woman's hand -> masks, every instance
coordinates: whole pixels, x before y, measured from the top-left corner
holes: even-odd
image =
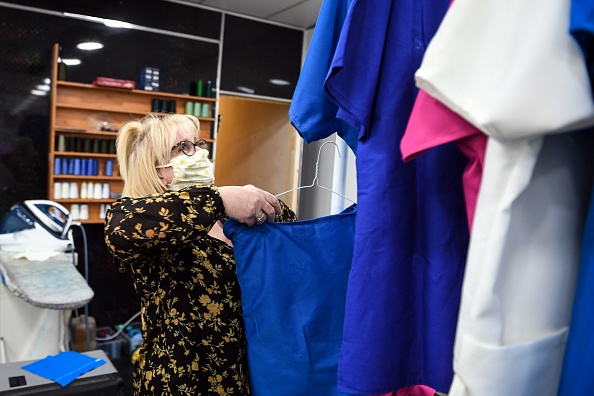
[[[218,189],[224,205],[226,214],[230,217],[249,226],[263,223],[267,220],[273,222],[276,215],[281,214],[282,210],[278,199],[272,194],[251,185],[241,186],[233,186],[219,187]]]

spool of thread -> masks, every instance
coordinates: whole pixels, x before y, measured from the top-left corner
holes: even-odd
[[[208,103],[203,103],[202,106],[201,113],[201,117],[209,117],[210,109],[210,107]]]
[[[69,192],[71,200],[72,199],[78,199],[79,196],[78,185],[76,182],[71,182]]]
[[[70,208],[70,214],[72,219],[75,220],[79,220],[80,218],[80,205],[78,204],[72,204]]]
[[[105,219],[106,211],[106,204],[101,204],[100,207],[99,214],[99,218],[101,219]]]
[[[197,82],[196,91],[196,96],[203,96],[203,84],[202,80],[199,79]]]
[[[160,112],[165,113],[166,113],[170,112],[169,105],[169,101],[163,99],[161,100],[160,101]]]
[[[155,98],[155,99],[152,100],[152,104],[151,111],[154,112],[159,112],[161,107],[160,102],[160,100]]]
[[[89,153],[92,151],[92,143],[90,138],[84,138],[83,146],[83,150],[81,151]]]
[[[176,113],[176,101],[174,100],[170,100],[168,104],[168,109],[170,113]]]
[[[54,161],[54,175],[59,175],[62,173],[62,169],[61,164],[62,162],[60,158],[55,158]]]
[[[205,96],[208,97],[212,97],[212,83],[211,81],[207,81],[205,91]]]
[[[62,200],[63,199],[69,199],[70,197],[70,187],[68,182],[62,182],[61,189]]]
[[[99,153],[100,151],[100,144],[99,139],[96,138],[92,140],[92,152],[95,153]]]
[[[81,160],[80,158],[76,158],[73,160],[74,164],[73,174],[78,176],[81,175]]]
[[[62,185],[60,182],[54,182],[53,187],[53,197],[55,200],[59,200],[62,199],[61,189]]]
[[[91,175],[96,176],[98,175],[98,160],[90,160],[91,162]]]
[[[86,198],[89,199],[93,199],[94,189],[94,182],[89,181],[87,184]]]
[[[84,139],[82,138],[76,137],[78,138],[74,138],[74,149],[71,151],[79,152],[83,152],[84,148]]]
[[[68,174],[69,163],[68,159],[64,158],[62,158],[60,162],[61,162],[61,166],[60,167],[61,171],[60,174]]]
[[[105,175],[108,176],[112,176],[113,174],[113,161],[111,160],[107,160],[105,166]]]
[[[103,185],[101,197],[103,199],[109,199],[110,197],[110,187],[109,183],[104,183]]]
[[[88,198],[87,187],[87,182],[83,181],[82,183],[81,181],[80,198],[82,199],[86,199]]]
[[[88,176],[89,162],[89,160],[87,159],[82,159],[81,164],[81,175]]]
[[[81,204],[80,207],[80,219],[83,220],[88,220],[89,218],[89,209],[88,204]]]
[[[74,159],[69,159],[68,162],[68,170],[67,174],[73,175],[74,173],[75,162]]]
[[[185,103],[185,114],[193,115],[194,109],[194,103],[189,101]]]
[[[102,197],[102,184],[100,183],[94,183],[93,199],[101,199]]]
[[[197,102],[195,103],[194,104],[194,111],[193,115],[196,117],[200,117],[201,115],[201,103]]]
[[[58,151],[63,152],[67,151],[66,150],[66,138],[64,135],[60,134],[58,137]]]
[[[100,152],[104,154],[106,154],[109,152],[108,141],[105,139],[101,139],[100,148]]]

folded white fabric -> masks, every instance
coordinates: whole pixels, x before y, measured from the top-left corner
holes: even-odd
[[[569,0],[455,0],[427,49],[420,67],[415,75],[417,85],[488,135],[498,139],[511,139],[577,129],[594,124],[594,109],[587,70],[581,50],[569,33]]]

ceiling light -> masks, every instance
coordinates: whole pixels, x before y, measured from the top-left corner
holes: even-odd
[[[78,48],[82,50],[95,50],[103,48],[103,44],[96,42],[85,42],[77,44],[77,48]]]
[[[286,85],[290,85],[290,82],[286,81],[287,80],[277,79],[270,79],[269,82],[274,85],[279,85],[283,86]]]
[[[255,92],[255,90],[254,89],[242,86],[237,86],[237,89],[240,91],[250,94],[254,94]]]
[[[31,90],[30,93],[34,95],[40,96],[44,96],[48,93],[46,91],[38,90]]]
[[[106,26],[114,28],[125,28],[130,29],[132,26],[133,25],[129,23],[116,20],[107,19],[103,22],[105,26]]]
[[[45,91],[50,91],[50,86],[48,85],[37,85],[36,88],[36,90]]]
[[[80,59],[72,58],[70,59],[63,59],[62,62],[67,65],[70,66],[80,65],[81,64],[81,60]]]
[[[44,78],[43,82],[45,85],[49,85],[51,81],[50,78]]]

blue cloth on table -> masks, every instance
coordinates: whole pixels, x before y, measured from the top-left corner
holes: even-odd
[[[92,357],[80,353],[68,351],[70,352],[62,352],[54,356],[49,356],[24,366],[22,368],[32,373],[53,381],[64,387],[82,375],[106,363],[104,359]]]
[[[347,280],[352,256],[355,216],[355,205],[339,214],[310,220],[282,223],[266,223],[260,226],[249,227],[229,219],[224,226],[224,232],[233,243],[241,292],[247,345],[250,387],[253,396],[271,395],[320,396],[345,395],[337,390],[337,374],[338,358],[341,345]]]

